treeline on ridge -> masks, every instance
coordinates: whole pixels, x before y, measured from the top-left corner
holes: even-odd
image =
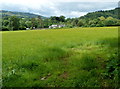
[[[1,19],[0,20],[1,24],[2,22],[2,31],[19,30],[26,30],[28,28],[33,29],[37,28],[35,29],[45,28],[49,28],[49,26],[55,24],[53,25],[57,25],[64,24],[66,28],[79,27],[96,27],[113,26],[120,26],[120,20],[118,12],[119,9],[120,11],[120,8],[115,8],[114,10],[100,11],[89,13],[87,15],[77,18],[67,18],[64,16],[52,16],[49,18],[44,18],[44,19],[39,16],[32,18],[24,18],[26,17],[22,18],[17,16],[5,16]]]

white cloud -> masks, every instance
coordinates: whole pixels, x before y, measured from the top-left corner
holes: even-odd
[[[70,17],[74,17],[83,16],[88,13],[86,12],[81,12],[77,11],[73,11],[70,13]]]
[[[90,0],[92,1],[86,0],[1,0],[0,2],[0,6],[3,6],[1,7],[0,7],[1,9],[6,10],[15,11],[26,12],[37,13],[47,17],[50,16],[54,15],[58,16],[63,15],[69,17],[77,17],[85,15],[86,13],[90,11],[101,10],[101,9],[104,10],[117,7],[116,3],[120,0]],[[114,2],[112,3],[106,3],[108,2]],[[101,1],[102,5],[100,3]],[[98,3],[93,3],[96,2]],[[90,2],[92,3],[89,3]],[[107,4],[104,4],[105,3]]]
[[[13,3],[14,1],[15,3],[20,2],[24,3],[25,2],[33,2],[31,3],[35,2],[39,3],[37,2],[41,3],[54,2],[119,2],[119,0],[16,0],[18,1],[14,0],[2,0],[0,1],[11,2]]]

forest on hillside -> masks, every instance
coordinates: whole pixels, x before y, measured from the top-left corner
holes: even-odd
[[[98,11],[89,13],[81,17],[77,18],[67,18],[64,16],[52,16],[48,18],[43,17],[43,16],[26,13],[20,14],[23,12],[19,13],[15,13],[15,12],[11,14],[10,11],[8,14],[7,11],[3,11],[2,15],[3,17],[0,21],[2,24],[2,31],[19,30],[26,30],[26,28],[32,29],[37,28],[35,29],[45,28],[49,28],[49,26],[54,24],[55,25],[63,25],[64,23],[65,27],[65,28],[82,27],[97,27],[114,26],[120,26],[120,17],[118,13],[120,9],[120,8],[115,8],[114,10]]]

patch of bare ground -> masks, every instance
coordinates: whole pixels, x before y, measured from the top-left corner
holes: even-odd
[[[102,66],[100,67],[104,69],[106,66],[106,62],[105,64],[104,58],[100,57],[102,56],[97,56],[97,58],[96,59],[100,62],[98,63]]]
[[[60,77],[64,79],[67,79],[69,75],[68,76],[68,72],[65,71],[64,73],[59,76]]]

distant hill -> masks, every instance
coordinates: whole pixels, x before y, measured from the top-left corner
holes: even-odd
[[[42,19],[46,18],[46,17],[39,15],[38,15],[31,13],[22,12],[18,12],[10,11],[0,10],[0,15],[1,13],[3,17],[8,16],[17,16],[21,18],[34,18],[40,16],[41,16]]]
[[[101,16],[108,17],[110,16],[114,18],[120,19],[120,14],[117,13],[120,12],[120,8],[116,8],[112,10],[108,10],[102,11],[103,10],[100,11],[92,12],[85,15],[79,18],[82,19],[92,19],[97,18]]]

